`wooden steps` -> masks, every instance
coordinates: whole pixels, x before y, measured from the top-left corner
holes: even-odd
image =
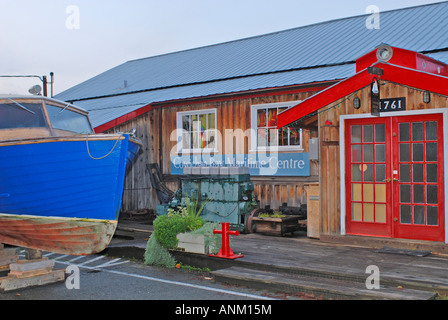
[[[302,274],[251,269],[242,267],[232,267],[218,270],[212,272],[216,281],[230,284],[241,285],[253,288],[292,293],[299,293],[316,298],[330,299],[355,300],[428,300],[436,298],[436,293],[430,290],[414,289],[403,286],[392,286],[380,284],[380,290],[370,290],[366,288],[366,283],[358,279],[338,278],[324,277],[320,277],[315,274]]]

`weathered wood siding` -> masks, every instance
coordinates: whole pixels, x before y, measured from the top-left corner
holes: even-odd
[[[321,234],[336,235],[340,234],[340,212],[341,208],[340,193],[340,157],[339,134],[339,118],[341,115],[370,113],[370,86],[358,91],[353,95],[341,99],[319,110],[320,163],[320,180]],[[431,93],[431,101],[428,105],[423,102],[423,93],[419,90],[412,89],[395,83],[381,81],[381,99],[400,97],[406,97],[407,110],[417,110],[441,108],[448,108],[448,98]],[[361,108],[357,110],[353,108],[353,99],[358,96],[361,101]],[[326,121],[330,121],[333,125],[325,125]]]
[[[175,131],[177,127],[176,118],[177,112],[217,108],[217,129],[224,136],[225,130],[233,130],[234,138],[218,144],[219,154],[242,154],[249,153],[250,143],[250,137],[245,137],[244,132],[251,127],[251,105],[304,100],[318,91],[307,91],[294,93],[238,98],[227,98],[219,101],[179,104],[170,104],[154,105],[152,110],[109,131],[129,131],[135,127],[137,136],[144,144],[143,153],[139,158],[126,177],[123,201],[123,211],[147,208],[155,209],[158,203],[156,195],[150,184],[149,174],[146,169],[146,164],[155,162],[159,163],[168,187],[175,191],[178,187],[178,176],[171,176],[171,156],[175,155],[176,147],[176,138]],[[274,177],[254,177],[256,195],[262,207],[270,205],[273,209],[286,202],[291,206],[297,206],[306,202],[306,196],[304,188],[309,181],[318,181],[318,162],[311,161],[310,169],[312,177]],[[308,153],[308,141],[310,137],[317,137],[317,131],[303,130],[303,151]],[[163,132],[161,140],[159,136],[160,124]]]

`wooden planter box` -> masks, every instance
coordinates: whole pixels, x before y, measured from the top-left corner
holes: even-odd
[[[205,254],[205,255],[209,254],[209,248],[206,244],[206,243],[204,235],[195,234],[187,233],[177,234],[178,244],[178,250],[179,250],[192,253]]]
[[[282,218],[264,217],[266,218],[260,217],[253,217],[254,231],[257,233],[262,233],[267,235],[282,236],[286,233],[291,233],[291,234],[295,231],[299,230],[299,220],[302,216],[294,215],[289,215]]]

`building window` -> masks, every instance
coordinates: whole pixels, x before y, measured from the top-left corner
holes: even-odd
[[[252,123],[252,140],[251,142],[252,150],[264,150],[275,147],[279,150],[302,150],[302,129],[296,126],[290,126],[277,129],[277,115],[281,112],[299,103],[301,101],[294,101],[290,102],[258,105],[252,105],[251,115]]]
[[[216,109],[208,109],[206,110],[202,110],[183,112],[178,112],[177,115],[178,143],[178,152],[215,152],[217,147],[216,138]]]

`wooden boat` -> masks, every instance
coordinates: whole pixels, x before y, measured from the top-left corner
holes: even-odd
[[[100,252],[108,245],[115,231],[120,211],[126,168],[130,166],[137,155],[142,144],[128,133],[106,134],[95,134],[93,130],[86,111],[78,107],[57,100],[39,96],[0,96],[0,243],[71,255],[85,255]]]

